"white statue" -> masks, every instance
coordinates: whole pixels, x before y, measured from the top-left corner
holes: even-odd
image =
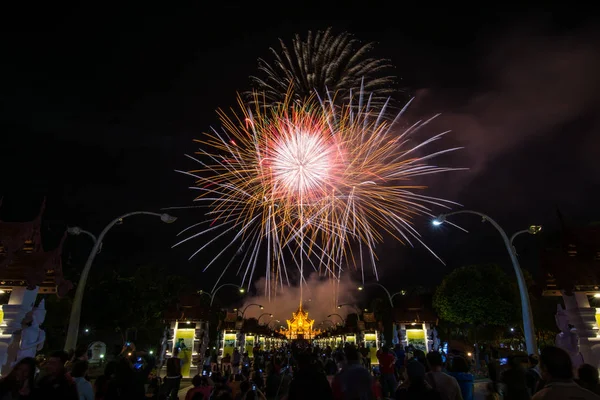
[[[567,314],[560,304],[558,304],[555,319],[557,326],[561,332],[556,335],[555,342],[556,346],[566,351],[570,355],[574,369],[576,369],[583,364],[583,358],[579,350],[579,339],[577,334],[571,331],[568,321],[568,316]]]
[[[438,336],[438,333],[436,328],[433,328],[432,337],[433,335],[433,350],[436,351],[440,351],[440,340]]]
[[[33,309],[32,314],[32,320],[30,325],[21,331],[21,339],[19,349],[17,353],[17,362],[24,358],[28,357],[35,358],[37,352],[43,348],[46,336],[45,331],[39,327],[43,323],[46,314],[45,305],[45,301],[43,298],[38,306]]]
[[[91,351],[91,357],[89,361],[91,363],[101,363],[103,360],[105,356],[106,352],[106,344],[102,342],[98,341],[91,343],[88,348],[88,351],[92,350]]]
[[[158,361],[160,366],[162,366],[165,360],[165,357],[168,345],[169,329],[168,327],[165,327],[161,341],[161,348]]]

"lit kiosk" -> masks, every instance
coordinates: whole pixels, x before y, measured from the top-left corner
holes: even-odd
[[[381,341],[381,332],[383,331],[381,323],[376,320],[374,313],[365,312],[363,315],[363,321],[359,322],[359,329],[361,330],[363,343],[364,347],[369,350],[370,358],[372,364],[378,364],[377,351],[379,349]]]
[[[317,329],[313,329],[314,320],[310,319],[308,316],[308,312],[304,311],[301,303],[299,307],[293,314],[292,319],[286,321],[288,328],[280,330],[279,333],[285,336],[289,340],[301,340],[312,341],[315,337],[321,333],[321,331]]]
[[[542,295],[561,297],[564,304],[556,313],[556,319],[558,327],[561,332],[557,335],[555,344],[571,354],[574,365],[585,363],[600,367],[600,333],[599,329],[600,317],[600,222],[592,223],[585,226],[571,226],[560,217],[561,227],[559,232],[545,237],[544,249],[541,254],[540,266],[546,276],[546,284]]]
[[[431,296],[419,295],[403,297],[398,306],[394,308],[393,313],[395,336],[392,343],[399,343],[403,346],[411,345],[415,348],[427,352],[433,350],[433,329],[436,324],[438,319],[431,306]]]
[[[208,345],[209,339],[209,324],[210,312],[209,308],[203,305],[198,296],[182,296],[175,307],[167,311],[164,317],[166,322],[169,324],[166,336],[163,340],[166,344],[165,349],[165,354],[159,356],[165,358],[172,357],[175,352],[178,351],[178,356],[182,361],[181,373],[184,378],[193,377],[198,373],[198,366],[201,362]]]
[[[45,314],[43,303],[36,301],[38,294],[51,294],[66,295],[72,286],[70,282],[64,279],[62,271],[61,253],[66,234],[45,238],[45,242],[55,242],[42,245],[41,224],[45,201],[35,219],[24,222],[9,222],[0,219],[0,290],[4,293],[10,293],[7,304],[1,305],[0,320],[0,365],[3,377],[9,372],[18,355],[34,356],[36,351],[43,347],[43,329],[39,328]],[[32,325],[32,312],[36,303],[38,311],[37,322]],[[27,331],[29,339],[21,334]],[[45,247],[53,249],[47,251]]]
[[[219,352],[218,356],[221,358],[227,355],[232,355],[235,349],[243,343],[241,330],[243,326],[243,321],[237,312],[227,312],[224,319],[220,322],[218,327],[219,337],[218,342],[219,348]]]

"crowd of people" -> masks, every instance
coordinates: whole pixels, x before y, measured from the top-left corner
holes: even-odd
[[[42,359],[24,358],[15,364],[10,373],[0,379],[0,400],[39,400],[44,399],[77,400],[111,400],[142,399],[147,398],[148,388],[152,388],[152,381],[157,381],[150,373],[155,366],[154,358],[142,352],[136,352],[134,347],[128,344],[122,351],[115,354],[112,360],[106,363],[103,374],[92,382],[88,375],[89,365],[87,355],[87,348],[83,348],[71,354],[64,351],[57,351]]]
[[[216,355],[207,352],[202,374],[193,378],[193,388],[189,390],[185,400],[251,400],[255,399],[278,400],[322,399],[327,400],[367,400],[386,399],[411,400],[415,399],[432,400],[474,400],[474,377],[470,372],[469,362],[461,356],[448,357],[444,354],[434,351],[428,353],[411,347],[396,346],[392,350],[384,345],[377,353],[378,365],[371,367],[369,352],[362,346],[358,348],[350,344],[334,349],[329,347],[321,348],[304,344],[266,351],[255,348],[253,358],[236,350],[233,354],[223,357],[218,365],[216,361]],[[545,347],[540,357],[530,355],[527,366],[517,356],[509,358],[508,365],[501,367],[498,360],[490,360],[489,382],[486,399],[525,400],[567,399],[600,400],[598,369],[589,365],[583,365],[574,373],[569,354],[556,347]]]
[[[407,399],[460,399],[471,400],[473,396],[473,377],[468,371],[468,362],[456,356],[453,361],[454,371],[447,371],[441,353],[435,352],[425,353],[410,346],[406,348],[397,345],[393,350],[385,346],[377,351],[378,365],[371,367],[370,350],[349,344],[338,348],[311,346],[305,343],[267,351],[255,348],[253,358],[234,349],[233,354],[224,356],[217,365],[216,354],[206,353],[202,375],[195,376],[192,382],[194,386],[187,394],[186,400],[210,399],[219,400],[245,400],[258,399],[271,400],[330,399],[334,400],[357,399],[371,400],[388,398]]]
[[[380,348],[377,353],[378,365],[370,366],[370,352],[350,344],[334,349],[330,347],[321,348],[304,342],[267,351],[255,347],[253,357],[236,350],[218,361],[215,353],[206,352],[199,375],[193,378],[184,400],[374,400],[378,399],[469,400],[474,399],[474,380],[468,361],[461,357],[446,358],[445,354],[434,351],[427,353],[411,347]],[[181,384],[181,363],[176,353],[167,362],[167,375],[161,379],[153,371],[156,366],[153,357],[127,347],[116,358],[107,362],[103,374],[91,382],[87,375],[88,365],[85,351],[70,355],[61,351],[52,353],[41,365],[30,357],[20,360],[8,375],[0,379],[0,400],[50,399],[81,400],[107,400],[144,399],[177,400]],[[569,355],[558,347],[545,347],[539,357],[531,355],[526,366],[518,357],[511,357],[502,369],[494,359],[490,363],[487,399],[524,400],[546,400],[561,399],[600,400],[599,372],[596,367],[585,364],[574,371]]]

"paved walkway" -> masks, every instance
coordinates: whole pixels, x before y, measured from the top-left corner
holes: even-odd
[[[475,382],[474,393],[474,400],[485,400],[485,396],[487,392],[486,387],[488,381],[479,381]],[[182,383],[182,387],[179,392],[178,396],[180,400],[184,400],[188,390],[194,387],[188,383]]]
[[[183,384],[183,381],[179,392],[178,393],[178,397],[180,400],[184,400],[188,390],[192,388],[193,386],[189,384]]]
[[[479,381],[475,382],[474,389],[474,400],[485,400],[486,395],[487,391],[486,387],[489,381],[485,380],[486,381]]]

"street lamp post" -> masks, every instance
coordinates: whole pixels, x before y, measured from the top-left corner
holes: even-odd
[[[516,236],[523,233],[538,234],[541,230],[541,226],[532,225],[529,229],[516,232],[513,236],[509,239],[506,233],[498,223],[488,216],[480,212],[469,210],[460,210],[440,215],[437,219],[433,220],[433,224],[437,226],[443,224],[447,217],[453,215],[466,213],[467,214],[473,214],[482,217],[484,222],[487,221],[500,233],[510,257],[517,279],[521,302],[523,325],[527,350],[529,354],[538,354],[532,313],[528,291],[525,279],[518,260],[517,255],[512,243]]]
[[[339,317],[342,322],[342,324],[346,325],[345,324],[345,320],[340,314],[334,313],[329,315],[328,314],[327,318],[332,318],[330,317],[335,316]]]
[[[244,319],[244,316],[247,309],[251,306],[257,306],[262,310],[265,308],[261,305],[256,303],[252,303],[248,305],[242,310],[241,315],[242,319]]]
[[[338,304],[338,309],[340,309],[345,306],[351,307],[355,309],[357,314],[358,321],[360,321],[361,320],[360,315],[360,310],[356,305],[352,304],[340,304],[339,306]]]
[[[269,328],[272,323],[277,323],[275,324],[282,322],[279,320],[272,320],[267,324],[267,328],[268,326]]]
[[[404,295],[407,293],[403,290],[402,290],[393,294],[391,294],[387,288],[381,284],[376,282],[370,282],[366,284],[369,285],[376,285],[383,289],[386,293],[388,297],[390,304],[392,308],[394,307],[393,300],[394,297],[398,295]],[[359,286],[358,289],[360,291],[364,290],[364,286]]]
[[[336,325],[332,320],[328,319],[321,321],[320,324],[323,325],[327,322],[329,322],[332,326],[333,329],[334,327],[335,329]]]
[[[68,351],[76,348],[79,330],[79,326],[81,314],[82,303],[87,280],[91,267],[96,256],[100,251],[104,237],[113,226],[122,223],[123,219],[135,215],[150,215],[160,217],[161,221],[165,223],[173,223],[177,218],[170,215],[144,211],[135,211],[120,216],[111,221],[101,232],[97,238],[89,232],[77,227],[68,228],[68,233],[74,235],[86,234],[91,237],[94,243],[92,250],[90,252],[80,277],[77,287],[71,310],[66,340],[64,350]]]
[[[260,315],[257,320],[257,324],[261,323],[260,322],[260,320],[263,316],[268,315],[271,319],[273,316],[273,314],[268,313],[264,313]]]
[[[216,288],[213,292],[206,292],[202,290],[200,290],[196,293],[203,295],[202,294],[206,295],[210,297],[210,306],[212,307],[213,302],[216,294],[221,288],[228,286],[230,286],[238,288],[239,292],[243,294],[244,292],[245,294],[245,289],[238,285],[229,283],[225,283]]]

